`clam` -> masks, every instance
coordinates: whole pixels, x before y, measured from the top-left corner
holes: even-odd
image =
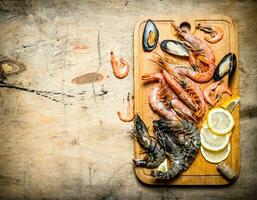
[[[149,51],[149,52],[156,48],[158,42],[159,36],[159,32],[156,26],[153,21],[149,19],[149,21],[148,19],[144,28],[143,37],[143,48],[145,51]]]
[[[189,57],[189,52],[179,41],[173,40],[166,40],[162,41],[160,45],[162,50],[167,53],[172,54],[178,56],[185,57]]]
[[[233,53],[228,53],[228,54],[224,56],[217,66],[217,67],[214,73],[214,80],[219,81],[217,80],[221,80],[228,72],[229,82],[232,79],[233,75],[235,72],[237,64],[236,55]]]

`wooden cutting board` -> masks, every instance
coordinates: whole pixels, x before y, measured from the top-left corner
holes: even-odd
[[[135,113],[138,113],[149,128],[150,134],[154,136],[152,124],[152,120],[160,118],[151,109],[149,105],[148,98],[149,92],[154,83],[150,84],[144,84],[141,80],[141,75],[148,73],[154,73],[159,71],[160,69],[156,64],[150,61],[152,57],[152,52],[144,52],[142,45],[142,37],[145,24],[148,19],[152,19],[156,25],[159,31],[159,42],[166,39],[176,39],[171,24],[172,20],[178,26],[185,21],[191,25],[190,31],[203,40],[204,40],[205,33],[196,29],[195,26],[199,23],[216,25],[222,27],[224,31],[224,36],[222,40],[215,44],[210,44],[216,56],[216,65],[227,53],[231,52],[235,53],[238,60],[238,39],[236,26],[233,20],[229,17],[222,15],[216,15],[214,16],[198,16],[194,17],[178,16],[174,16],[156,17],[150,16],[140,19],[135,26],[134,33],[134,83],[135,105]],[[200,150],[195,160],[187,171],[180,174],[177,178],[166,181],[157,180],[150,175],[150,170],[136,166],[135,171],[138,178],[144,183],[154,185],[225,185],[230,183],[222,177],[220,173],[216,169],[216,164],[208,163],[202,156]],[[237,178],[239,176],[240,164],[240,145],[239,141],[240,137],[239,132],[239,106],[237,106],[233,113],[235,124],[232,135],[230,139],[231,151],[228,158],[224,161],[235,170]],[[233,79],[231,89],[233,94],[232,97],[225,94],[216,106],[218,106],[231,98],[239,96],[239,79],[238,64]],[[143,159],[145,155],[142,150],[137,141],[135,140],[134,150],[135,158]],[[158,52],[162,52],[158,44],[156,51]],[[179,62],[188,62],[186,61],[176,60]],[[199,129],[201,126],[202,120],[199,124]],[[203,83],[200,87],[204,87]]]

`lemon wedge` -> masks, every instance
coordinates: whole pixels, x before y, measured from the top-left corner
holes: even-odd
[[[210,110],[208,114],[207,119],[208,128],[214,133],[218,135],[224,135],[228,133],[233,129],[234,125],[234,120],[232,115],[230,112],[223,108],[215,108],[211,110]]]
[[[225,148],[229,142],[230,136],[231,136],[231,132],[227,134],[223,135],[218,135],[214,134],[209,130],[207,125],[205,121],[203,125],[203,126],[200,132],[201,132],[200,137],[202,146],[206,149],[210,151],[219,151]]]
[[[207,161],[211,163],[220,163],[220,162],[225,160],[228,156],[230,152],[230,144],[228,144],[223,150],[217,151],[210,151],[206,149],[202,146],[201,147],[201,153],[206,160]]]
[[[158,171],[164,172],[164,173],[168,171],[168,163],[166,158],[158,167],[157,170]]]
[[[223,104],[225,105],[221,106],[227,110],[232,113],[232,112],[237,105],[238,105],[240,101],[240,97],[236,97],[232,99],[225,103]]]

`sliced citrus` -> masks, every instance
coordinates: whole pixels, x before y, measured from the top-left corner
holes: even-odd
[[[201,142],[202,146],[208,150],[213,151],[218,151],[224,149],[227,145],[228,144],[231,133],[231,132],[227,134],[223,135],[218,135],[214,134],[209,130],[207,125],[206,122],[205,122],[202,127],[200,136],[201,140]]]
[[[209,111],[211,112],[208,113],[207,120],[208,128],[214,133],[219,135],[223,135],[228,133],[233,129],[234,125],[234,120],[232,114],[228,111],[223,108],[215,108]]]
[[[230,152],[230,144],[228,144],[223,150],[217,151],[210,151],[206,149],[202,146],[201,147],[201,153],[206,160],[211,163],[219,163],[227,158]]]
[[[234,98],[225,103],[223,103],[225,104],[221,106],[227,110],[232,113],[232,112],[237,105],[239,104],[240,98],[241,97],[238,97]]]
[[[168,163],[166,158],[162,163],[158,166],[157,171],[166,172],[168,171]]]

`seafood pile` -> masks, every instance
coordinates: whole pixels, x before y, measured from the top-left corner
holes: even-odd
[[[144,51],[152,56],[151,61],[155,63],[159,68],[159,72],[152,74],[144,74],[141,78],[144,84],[153,84],[148,96],[150,108],[161,117],[157,120],[153,120],[154,136],[149,134],[147,126],[137,113],[134,119],[135,135],[139,144],[147,153],[143,159],[133,159],[134,166],[152,169],[151,175],[157,179],[171,179],[177,176],[182,172],[188,169],[196,157],[201,145],[201,140],[199,128],[199,122],[203,120],[206,114],[207,110],[215,106],[221,98],[224,93],[232,95],[230,87],[237,64],[235,54],[230,52],[216,65],[214,52],[208,43],[214,44],[222,40],[224,33],[221,27],[214,26],[207,24],[197,24],[196,29],[206,33],[204,39],[201,39],[189,31],[176,26],[175,23],[171,23],[172,27],[175,32],[178,40],[168,39],[164,40],[159,43],[160,33],[157,27],[151,19],[147,20],[143,33],[142,42]],[[158,166],[160,166],[167,158],[170,162],[168,170],[159,170]],[[175,62],[175,58],[185,59],[189,65],[182,64]]]

